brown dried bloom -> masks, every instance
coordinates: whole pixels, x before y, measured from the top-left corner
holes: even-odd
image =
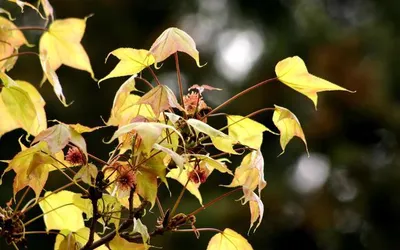
[[[188,114],[193,115],[205,109],[210,109],[204,101],[203,98],[200,94],[195,92],[191,92],[183,97],[184,105],[185,108]]]
[[[117,167],[117,176],[116,181],[117,185],[121,192],[122,191],[128,191],[135,186],[136,182],[136,178],[135,173],[129,166],[130,165],[125,165],[119,164]]]
[[[68,150],[66,157],[65,155],[65,160],[69,162],[70,164],[78,166],[79,165],[85,165],[86,161],[84,154],[83,154],[79,148],[75,147],[70,147]]]

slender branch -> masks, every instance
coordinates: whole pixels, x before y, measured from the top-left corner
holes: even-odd
[[[171,231],[174,232],[188,232],[203,231],[209,231],[221,233],[222,231],[218,229],[214,228],[197,228],[195,229],[175,229]]]
[[[188,184],[190,180],[189,177],[186,183],[183,187],[173,207],[170,214],[170,218],[172,218],[182,198]]]
[[[136,79],[140,80],[150,87],[151,89],[154,88],[152,84],[148,81],[145,79],[141,77],[136,77]]]
[[[39,57],[40,55],[38,53],[29,51],[25,51],[27,52],[22,52],[13,54],[7,57],[2,58],[1,57],[0,62],[3,61],[7,60],[13,57],[25,55],[35,55]]]
[[[47,32],[48,30],[48,29],[43,27],[37,26],[22,26],[24,27],[20,27],[13,29],[8,29],[11,30],[31,30],[42,31]]]
[[[187,215],[188,217],[196,214],[202,211],[208,207],[219,201],[227,196],[228,196],[233,193],[237,192],[239,190],[243,188],[239,187],[237,188],[232,190],[216,198],[204,205],[205,206],[200,207],[189,214]]]
[[[182,106],[185,110],[185,107],[183,97],[183,88],[182,84],[181,75],[179,64],[178,54],[176,51],[174,55],[175,61],[175,63],[177,75],[177,79],[179,88],[179,92]]]
[[[17,233],[14,235],[21,235],[36,234],[50,234],[61,235],[65,237],[65,235],[60,232],[50,231],[46,232],[48,231],[27,231],[29,232]]]
[[[16,206],[14,210],[15,211],[17,211],[20,206],[21,205],[23,200],[27,194],[30,189],[29,185],[28,187],[23,194]]]
[[[156,200],[156,201],[161,217],[164,218],[165,216],[165,214],[161,203],[157,195]]]
[[[105,164],[103,165],[108,165],[110,164],[105,161],[89,153],[88,152],[88,157],[89,157],[99,162],[100,163]]]
[[[92,197],[90,197],[92,205],[92,209],[93,213],[92,221],[90,227],[89,237],[87,242],[83,248],[81,249],[86,249],[93,244],[94,240],[95,230],[96,224],[98,220],[102,216],[99,214],[98,207],[98,201],[99,197],[96,195],[92,195]],[[92,187],[89,188],[93,189],[95,193],[96,192],[96,188]]]
[[[157,85],[161,85],[161,84],[158,78],[154,72],[151,68],[152,67],[147,67],[147,68],[151,73],[153,77],[157,84]]]
[[[85,193],[87,193],[87,190],[84,188],[79,184],[78,183],[77,181],[73,179],[68,175],[62,171],[61,170],[59,167],[54,164],[50,164],[57,169],[68,179],[72,182],[78,187]]]
[[[43,213],[33,218],[27,222],[25,223],[24,224],[25,228],[27,226],[36,220],[51,212],[52,212],[63,207],[71,205],[75,205],[72,203],[66,203],[68,204],[64,204],[60,206],[50,210],[45,213]]]
[[[202,118],[203,120],[209,116],[210,115],[214,113],[218,110],[225,106],[236,99],[249,92],[265,84],[273,81],[277,79],[276,76],[275,78],[271,78],[263,81],[240,92],[227,100],[223,103],[218,106],[212,110],[206,115],[203,117]]]

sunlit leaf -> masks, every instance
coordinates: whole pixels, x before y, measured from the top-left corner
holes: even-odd
[[[196,45],[193,39],[185,32],[177,28],[173,27],[165,30],[155,41],[151,47],[150,51],[155,58],[155,62],[158,63],[163,61],[171,55],[177,52],[183,52],[191,56],[195,60],[197,65],[201,67],[199,60],[199,53],[197,49],[196,50]]]
[[[203,85],[199,86],[198,84],[196,84],[192,85],[189,89],[188,87],[188,91],[193,90],[191,89],[195,89],[199,92],[200,96],[204,91],[205,90],[216,90],[220,91],[223,89],[213,87],[208,85]]]
[[[251,217],[250,221],[250,225],[249,232],[253,226],[254,226],[254,233],[256,230],[260,225],[262,221],[264,212],[264,207],[263,203],[260,198],[254,192],[245,188],[243,189],[244,195],[242,199],[242,203],[243,205],[249,202],[250,211]],[[258,219],[258,223],[255,225],[253,224],[257,222]]]
[[[89,72],[94,79],[93,69],[92,70],[89,58],[86,53],[80,42],[84,34],[86,25],[86,19],[70,18],[65,19],[59,19],[52,22],[47,32],[44,33],[41,38],[39,44],[39,50],[40,54],[47,53],[48,60],[50,69],[54,71],[58,69],[63,64],[81,70]]]
[[[117,235],[109,242],[109,246],[111,250],[123,250],[130,249],[141,250],[145,250],[149,249],[149,246],[144,244],[132,243],[122,238],[118,235]]]
[[[227,227],[224,231],[217,234],[212,237],[208,244],[207,250],[252,250],[253,248],[245,238],[236,232],[228,228]]]
[[[197,159],[201,162],[203,162],[205,163],[210,167],[217,170],[222,173],[227,173],[233,175],[232,171],[229,169],[227,167],[224,163],[218,160],[216,160],[212,158],[207,155],[195,154],[189,154],[184,156],[188,157],[192,157]]]
[[[183,172],[176,168],[172,169],[168,172],[167,177],[170,178],[177,180],[182,186],[186,185],[186,189],[199,200],[200,204],[203,205],[203,202],[201,194],[199,190],[200,182],[194,183],[196,182],[190,181],[188,176],[190,172],[193,168],[189,167]]]
[[[183,157],[172,150],[162,146],[156,143],[153,146],[154,149],[159,150],[167,154],[173,159],[177,166],[181,169],[183,169],[183,167],[185,160]]]
[[[67,124],[72,128],[76,131],[76,132],[80,134],[84,133],[88,133],[92,132],[101,128],[103,128],[106,126],[101,126],[91,127],[85,126],[78,123],[76,124]]]
[[[0,116],[2,121],[0,123],[0,136],[5,133],[17,128],[22,128],[28,132],[29,134],[36,135],[43,130],[47,128],[47,122],[44,108],[45,102],[35,87],[29,83],[24,81],[14,81],[3,73],[0,72],[0,76],[2,76],[2,80],[8,81],[7,86],[15,88],[17,90],[18,94],[14,96],[9,96],[13,91],[6,93],[9,97],[17,98],[14,103],[12,100],[7,100],[12,103],[6,103],[10,106],[6,106],[0,93]],[[23,100],[27,100],[26,97],[30,100],[25,107]],[[14,110],[14,113],[10,113],[10,110]],[[16,113],[18,110],[24,113]],[[34,117],[31,117],[33,113],[36,113]],[[18,99],[21,95],[23,99]],[[33,103],[33,111],[31,105]],[[3,87],[5,90],[7,87]]]
[[[157,174],[148,166],[141,166],[138,170],[138,172],[136,176],[136,192],[144,199],[150,202],[153,205],[150,207],[153,207],[155,203],[157,195],[157,188],[158,190],[157,181]]]
[[[54,19],[54,12],[53,8],[49,2],[48,0],[40,0],[40,2],[44,11],[46,18],[50,18],[51,21],[55,20]]]
[[[29,45],[24,35],[11,21],[6,18],[0,16],[0,58],[6,58],[10,56],[16,52],[23,44]],[[5,65],[7,64],[7,60],[5,60],[0,62],[0,71],[5,71]],[[6,13],[8,12],[3,12]]]
[[[110,78],[123,76],[134,75],[140,72],[147,67],[153,64],[155,60],[152,54],[147,50],[142,49],[138,50],[139,49],[125,48],[119,48],[109,53],[106,59],[107,60],[110,55],[116,56],[121,61],[117,65],[108,75],[101,79],[98,83],[102,81]]]
[[[289,57],[277,63],[275,70],[277,76],[280,81],[290,87],[306,96],[312,100],[317,109],[317,101],[318,97],[317,94],[318,92],[335,90],[350,91],[344,88],[309,73],[303,60],[297,56]]]
[[[46,141],[49,147],[50,153],[56,153],[63,149],[66,145],[70,142],[79,148],[85,155],[87,157],[86,143],[83,137],[71,127],[63,123],[59,123],[43,131],[35,137],[32,143],[35,143],[41,141]]]
[[[53,89],[56,95],[61,102],[64,106],[70,105],[66,103],[66,99],[63,93],[61,84],[60,83],[59,79],[54,69],[50,66],[50,62],[48,57],[47,55],[47,51],[48,50],[44,49],[41,52],[40,57],[40,61],[44,75],[43,79],[41,83],[42,85],[46,80],[47,79],[53,87]]]
[[[109,119],[106,125],[115,125],[113,126],[125,125],[131,122],[132,119],[138,116],[142,116],[148,118],[154,118],[156,117],[150,105],[146,104],[137,104],[141,97],[137,95],[131,94],[132,91],[136,90],[135,85],[135,76],[132,76],[123,83],[117,92],[114,99],[113,106],[111,110],[111,114]]]
[[[58,234],[55,241],[54,250],[77,250],[82,248],[87,242],[89,237],[90,229],[86,227],[80,229],[75,232],[71,232],[70,230],[61,230],[60,234],[64,234],[62,235]],[[108,250],[108,248],[104,245],[102,245],[95,249],[100,250]],[[100,239],[100,238],[97,233],[94,233],[94,241],[96,241]],[[65,235],[66,237],[62,236]]]
[[[46,226],[46,231],[53,230],[63,230],[63,229],[75,232],[84,227],[84,222],[82,212],[78,207],[74,205],[74,197],[75,193],[68,191],[64,190],[57,193],[46,192],[44,197],[48,197],[39,202],[39,205],[42,210],[44,214],[44,222]]]
[[[249,118],[246,118],[242,116],[234,115],[228,115],[227,118],[229,135],[237,140],[241,144],[249,147],[255,149],[260,149],[262,143],[263,137],[263,132],[266,131],[270,132],[274,134],[278,134],[269,129],[263,125]]]
[[[140,219],[138,219],[134,218],[134,225],[133,229],[132,234],[135,233],[139,233],[142,237],[142,239],[145,244],[149,241],[150,237],[147,227],[142,223]]]
[[[16,19],[14,18],[13,18],[10,12],[2,8],[0,8],[0,14],[6,14],[7,15],[9,20],[13,21]]]
[[[253,151],[247,154],[243,159],[240,166],[235,169],[234,177],[231,183],[225,187],[234,187],[241,186],[245,189],[253,191],[257,188],[260,195],[261,190],[265,188],[267,184],[264,178],[264,160],[261,152],[259,151]]]
[[[306,139],[303,131],[301,127],[300,123],[297,118],[292,112],[285,108],[275,105],[275,110],[272,119],[275,125],[280,131],[280,143],[282,150],[282,155],[285,151],[286,146],[291,139],[295,136],[299,137],[304,143],[308,154],[308,151]]]
[[[107,143],[111,142],[117,138],[133,130],[139,134],[142,139],[145,149],[145,153],[149,154],[153,147],[154,143],[156,143],[158,138],[161,136],[163,129],[169,129],[173,131],[179,135],[184,142],[182,135],[172,126],[160,123],[152,122],[135,122],[121,127],[116,131],[111,139]]]
[[[139,101],[138,100],[138,104],[149,104],[152,108],[157,117],[162,111],[167,110],[170,108],[176,108],[182,111],[184,111],[184,110],[177,101],[175,96],[171,89],[169,88],[165,85],[159,85],[151,90],[141,97]]]
[[[205,134],[209,136],[214,146],[221,151],[233,154],[239,154],[233,149],[233,145],[237,143],[237,141],[233,138],[220,131],[201,121],[196,119],[191,118],[186,121],[195,131],[197,135],[200,132]]]
[[[82,179],[83,182],[89,184],[89,185],[93,183],[92,182],[91,180],[96,178],[97,174],[98,171],[96,166],[94,164],[90,163],[87,164],[81,167],[74,177],[74,179],[78,179],[78,178]]]

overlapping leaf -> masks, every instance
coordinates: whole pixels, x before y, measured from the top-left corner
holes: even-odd
[[[145,250],[149,249],[149,246],[144,244],[132,243],[122,238],[118,235],[117,235],[110,241],[109,246],[111,250],[123,250],[130,249],[141,250]]]
[[[184,110],[180,105],[176,99],[176,98],[172,90],[165,85],[159,85],[151,90],[141,97],[137,103],[138,104],[147,104],[151,106],[153,110],[157,117],[158,117],[161,112],[165,110],[167,110],[171,108],[176,108],[182,111],[184,111]]]
[[[89,72],[94,79],[94,74],[87,54],[80,42],[84,34],[86,25],[86,19],[70,18],[65,19],[60,19],[53,22],[48,29],[42,36],[39,43],[39,51],[41,55],[46,54],[50,69],[54,71],[58,69],[62,64],[81,70]]]
[[[306,96],[312,100],[317,109],[317,101],[318,97],[317,94],[318,92],[327,91],[337,90],[346,91],[350,91],[344,88],[309,73],[303,60],[297,56],[289,57],[277,63],[275,70],[277,76],[279,80],[288,86],[301,93]]]
[[[242,116],[234,115],[227,115],[228,129],[228,133],[231,137],[236,139],[241,144],[249,147],[255,149],[260,149],[262,143],[263,137],[263,132],[266,131],[276,134],[276,133],[272,131],[265,126],[251,119]]]
[[[233,154],[239,154],[233,149],[233,145],[237,143],[237,141],[233,138],[220,131],[215,129],[209,125],[199,120],[195,119],[188,119],[186,122],[195,130],[196,134],[201,133],[205,134],[209,136],[214,146],[221,151]]]
[[[251,217],[250,221],[250,225],[249,232],[254,225],[254,233],[256,230],[260,225],[262,221],[264,212],[264,205],[259,196],[258,196],[252,191],[248,190],[244,188],[243,190],[244,194],[242,201],[243,205],[249,202],[250,211]],[[258,221],[256,225],[254,224]]]
[[[299,137],[304,143],[308,154],[308,151],[306,139],[302,129],[300,123],[297,118],[292,112],[285,108],[275,105],[275,110],[273,116],[273,121],[275,125],[279,130],[281,135],[280,136],[280,143],[282,150],[282,155],[285,151],[286,146],[291,139],[295,136]]]
[[[81,249],[87,242],[89,237],[90,229],[86,227],[80,229],[75,232],[71,232],[70,230],[61,230],[60,234],[57,235],[54,247],[54,250],[70,250]],[[102,245],[95,249],[100,250],[108,250],[108,248],[104,245]],[[100,239],[100,238],[96,232],[94,235],[94,241],[96,241]]]
[[[245,238],[236,232],[228,228],[227,228],[222,232],[217,234],[212,237],[208,244],[207,250],[252,250],[253,248]]]
[[[57,193],[46,192],[44,197],[48,197],[39,202],[39,205],[42,210],[44,214],[44,222],[46,227],[46,231],[53,230],[67,230],[75,232],[84,227],[84,222],[81,209],[74,205],[74,199],[75,193],[68,191],[64,190]]]
[[[173,27],[164,31],[155,41],[151,47],[149,51],[153,54],[156,63],[162,62],[171,55],[177,52],[183,52],[191,56],[195,60],[197,65],[201,67],[199,60],[199,53],[197,49],[196,50],[196,45],[193,39],[185,32],[177,28]]]
[[[1,118],[0,129],[0,136],[7,132],[17,128],[21,128],[28,132],[29,134],[36,135],[41,131],[47,128],[47,124],[46,115],[44,109],[45,102],[36,89],[36,88],[29,83],[24,81],[14,81],[5,74],[0,71],[0,77],[4,85],[0,94],[0,114]]]
[[[155,62],[153,55],[148,51],[143,49],[137,50],[139,49],[127,48],[119,48],[109,53],[106,59],[107,60],[110,55],[116,56],[121,61],[117,65],[108,75],[101,79],[98,83],[107,79],[115,77],[136,75],[138,73]]]

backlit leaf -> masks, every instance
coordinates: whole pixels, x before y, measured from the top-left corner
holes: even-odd
[[[155,203],[157,195],[157,188],[158,190],[157,181],[157,174],[148,166],[141,166],[138,170],[138,172],[136,176],[136,191],[141,197],[147,201],[148,201],[153,205],[150,207],[153,207]]]
[[[297,56],[289,57],[277,63],[275,70],[277,76],[280,81],[290,87],[306,96],[312,100],[317,109],[317,101],[318,97],[317,94],[318,92],[335,90],[350,91],[344,88],[309,73],[303,60]]]
[[[260,149],[262,143],[263,137],[263,132],[266,131],[270,132],[274,134],[278,134],[269,129],[263,125],[249,118],[246,118],[242,116],[234,115],[228,115],[227,118],[229,135],[239,141],[240,144],[247,146],[254,149]]]
[[[36,7],[29,3],[24,1],[18,0],[8,0],[9,2],[13,2],[17,4],[21,9],[21,13],[25,12],[24,11],[24,7],[27,6],[32,9],[37,13],[39,14],[42,19],[46,19],[45,18]]]
[[[98,83],[104,80],[115,77],[126,76],[131,75],[135,75],[140,72],[147,67],[153,64],[155,60],[153,56],[149,51],[143,49],[137,50],[139,49],[125,48],[119,48],[109,53],[106,59],[107,60],[110,55],[116,56],[121,61],[117,65],[108,75],[101,79]]]
[[[275,125],[279,130],[281,135],[280,136],[280,143],[282,150],[282,155],[285,151],[286,146],[291,139],[296,136],[302,139],[305,145],[307,153],[308,155],[308,151],[306,139],[302,129],[300,123],[297,118],[292,112],[285,108],[275,105],[275,110],[272,119]]]
[[[149,246],[144,244],[132,243],[122,238],[118,235],[117,235],[109,242],[109,246],[111,250],[123,250],[130,249],[141,250],[145,250],[149,249]]]
[[[63,105],[67,107],[69,105],[66,103],[66,99],[63,93],[61,85],[58,77],[54,69],[51,67],[49,59],[47,55],[47,51],[48,50],[44,49],[41,52],[40,57],[40,61],[44,75],[43,79],[41,83],[42,85],[46,80],[47,79],[53,87],[53,89],[56,95]]]
[[[245,189],[253,191],[257,188],[260,195],[261,190],[265,188],[267,184],[264,178],[264,160],[261,152],[259,151],[253,151],[247,154],[243,159],[240,166],[235,169],[234,177],[231,183],[225,187],[234,187],[241,186]]]
[[[53,8],[49,2],[48,0],[40,0],[40,2],[44,11],[46,18],[50,18],[51,21],[55,20],[54,19],[54,15],[53,11],[54,12]]]
[[[176,168],[172,169],[168,172],[167,177],[170,178],[177,180],[182,186],[186,185],[186,189],[193,195],[197,198],[201,205],[203,205],[203,202],[201,194],[199,190],[200,182],[194,183],[196,182],[190,181],[188,176],[190,172],[193,168],[189,167],[183,172]],[[185,167],[187,166],[186,164]]]
[[[171,55],[177,52],[183,52],[191,56],[195,60],[197,65],[201,67],[199,60],[199,53],[197,49],[196,50],[196,45],[193,39],[185,32],[177,28],[173,27],[164,31],[156,40],[151,47],[150,51],[155,58],[155,62],[158,63],[163,61]]]
[[[207,250],[252,250],[253,248],[245,238],[236,232],[228,228],[227,228],[222,232],[217,234],[212,237],[208,244]]]
[[[244,188],[243,191],[244,191],[244,195],[242,201],[243,205],[249,202],[250,211],[251,215],[249,232],[251,229],[257,221],[258,219],[258,223],[255,226],[253,232],[257,231],[256,230],[260,225],[262,221],[264,212],[264,206],[260,198],[252,191],[248,190]]]
[[[151,90],[141,97],[139,101],[138,100],[138,104],[149,104],[152,108],[157,117],[161,112],[170,108],[176,108],[182,111],[184,111],[184,110],[177,101],[175,96],[171,89],[169,88],[165,85],[159,85]]]
[[[71,232],[70,230],[61,230],[62,235],[58,234],[55,241],[54,250],[78,250],[82,248],[87,242],[89,237],[90,229],[86,227],[80,229],[75,232]],[[102,245],[95,249],[100,250],[108,250],[108,248],[104,245]],[[96,241],[100,239],[100,238],[96,232],[94,235],[94,241]],[[66,234],[66,237],[62,236]]]
[[[59,19],[52,22],[47,32],[44,33],[41,38],[39,44],[39,50],[40,54],[47,53],[48,60],[50,69],[54,71],[58,69],[63,64],[81,70],[89,72],[94,79],[94,77],[89,58],[86,53],[80,42],[84,34],[86,25],[86,19],[70,18],[65,19]]]
[[[39,205],[42,210],[44,214],[44,222],[46,226],[46,231],[53,230],[61,230],[65,229],[70,231],[75,232],[84,227],[84,222],[82,212],[78,207],[74,205],[74,197],[75,193],[68,191],[64,190],[57,193],[46,192],[44,197],[48,197],[39,202]]]
[[[196,134],[200,133],[200,132],[205,134],[209,136],[214,146],[221,151],[233,154],[239,154],[233,149],[233,145],[237,143],[237,141],[233,138],[203,122],[199,120],[190,118],[186,122],[195,130]]]
[[[137,233],[141,234],[143,242],[146,244],[149,240],[150,239],[150,235],[149,235],[147,227],[142,223],[140,219],[138,219],[134,218],[134,225],[132,233]]]
[[[74,177],[74,179],[78,179],[78,178],[82,179],[83,182],[88,184],[91,185],[92,183],[92,181],[91,180],[96,178],[97,174],[98,171],[96,166],[94,164],[90,163],[87,164],[81,167]]]
[[[76,124],[67,124],[72,128],[76,131],[76,132],[80,134],[84,133],[88,133],[92,132],[101,128],[103,128],[106,126],[101,126],[91,127],[85,126],[78,123]]]

